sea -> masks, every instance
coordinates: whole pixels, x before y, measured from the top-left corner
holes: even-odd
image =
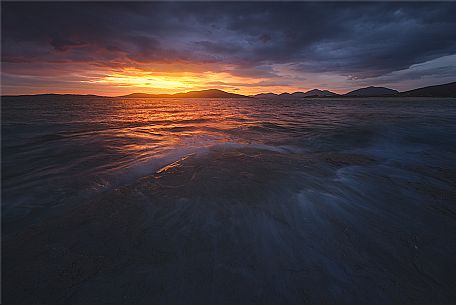
[[[97,304],[253,304],[456,304],[456,260],[456,99],[422,98],[362,98],[270,99],[114,98],[48,95],[42,96],[3,97],[1,102],[2,280],[3,304]]]

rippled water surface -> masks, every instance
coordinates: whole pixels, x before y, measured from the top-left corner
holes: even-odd
[[[311,100],[206,99],[123,99],[53,96],[2,98],[2,154],[3,298],[10,304],[451,304],[456,302],[454,287],[456,280],[456,101],[449,99],[319,99]]]

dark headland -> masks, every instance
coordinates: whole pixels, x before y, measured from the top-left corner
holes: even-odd
[[[415,96],[424,97],[456,97],[456,81],[451,83],[440,85],[430,86],[407,91],[399,93],[399,96],[404,96],[417,97]]]
[[[371,86],[370,87],[362,88],[346,93],[345,96],[354,97],[373,97],[388,96],[395,95],[399,93],[399,91],[392,89],[383,87],[379,87]]]

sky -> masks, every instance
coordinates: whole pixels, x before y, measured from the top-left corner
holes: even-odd
[[[2,53],[1,86],[3,95],[48,93],[96,94],[112,96],[136,92],[155,93],[171,93],[213,88],[241,94],[306,91],[314,88],[325,89],[340,93],[371,85],[388,87],[402,91],[419,87],[456,81],[456,2],[417,3],[371,2],[331,3],[289,2],[285,3],[235,2],[149,2],[133,3],[111,2],[50,2],[46,3],[2,2]]]

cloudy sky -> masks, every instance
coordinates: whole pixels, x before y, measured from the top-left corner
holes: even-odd
[[[456,3],[391,3],[324,3],[291,2],[287,3],[232,2],[128,3],[60,3],[2,3],[2,94],[59,93],[78,93],[112,95],[136,92],[167,93],[213,88],[246,94],[265,92],[304,91],[315,88],[326,89],[341,93],[367,85],[387,86],[399,90],[456,81]]]

